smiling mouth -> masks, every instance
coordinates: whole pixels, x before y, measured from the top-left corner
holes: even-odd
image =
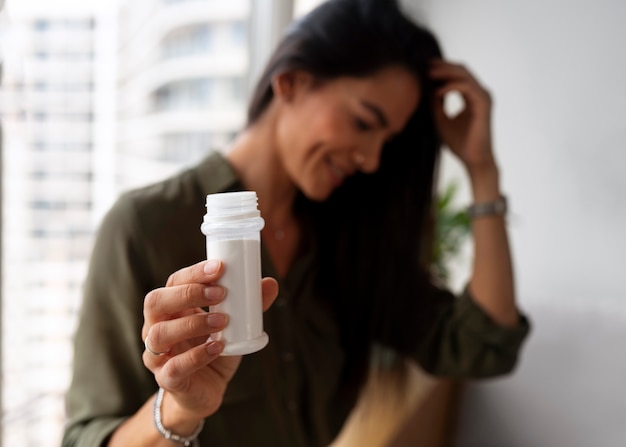
[[[347,175],[341,168],[336,165],[329,159],[327,159],[327,163],[333,182],[337,186],[341,185]]]

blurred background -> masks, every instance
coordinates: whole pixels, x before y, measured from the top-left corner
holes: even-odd
[[[1,220],[1,398],[0,446],[51,447],[59,444],[64,422],[63,396],[70,380],[71,342],[81,297],[80,292],[93,237],[99,221],[121,191],[161,179],[197,161],[210,150],[222,147],[244,124],[247,93],[288,21],[312,8],[318,0],[108,0],[76,1],[7,0],[0,14]],[[626,349],[626,296],[621,275],[626,266],[626,175],[626,118],[622,109],[626,94],[626,59],[621,45],[626,39],[626,4],[615,0],[526,0],[407,0],[404,7],[435,30],[449,59],[466,63],[489,88],[495,98],[494,131],[504,190],[512,207],[509,223],[515,259],[520,305],[533,319],[534,329],[515,374],[507,378],[468,384],[461,399],[454,444],[461,447],[622,446],[626,441]],[[455,202],[460,208],[470,202],[466,179],[459,165],[446,155],[440,184],[459,183]],[[452,264],[451,287],[458,289],[466,282],[471,254],[467,244]]]

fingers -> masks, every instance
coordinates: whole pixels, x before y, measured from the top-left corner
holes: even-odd
[[[223,264],[218,260],[210,260],[206,261],[203,261],[191,266],[179,270],[171,275],[168,279],[166,286],[172,286],[193,283],[209,284],[218,280],[223,273]]]
[[[194,313],[196,308],[216,305],[224,299],[226,292],[224,288],[213,283],[223,275],[223,267],[221,261],[203,261],[192,266],[181,269],[170,276],[165,287],[148,292],[144,300],[144,327],[142,334],[145,340],[147,329],[156,322],[169,319],[173,315],[180,313]]]
[[[452,80],[471,79],[478,84],[477,80],[471,72],[462,64],[456,64],[442,60],[432,60],[429,73],[433,78],[443,80]]]
[[[436,60],[431,63],[431,67],[429,73],[433,79],[444,82],[444,85],[436,92],[441,95],[457,90],[464,95],[473,96],[489,99],[490,96],[487,90],[481,85],[473,74],[464,66],[460,64],[455,64],[440,60]]]
[[[263,312],[269,309],[275,300],[278,294],[279,289],[277,281],[273,278],[267,277],[269,278],[263,278],[261,284],[262,288],[263,308]]]
[[[436,93],[439,98],[442,98],[446,95],[453,92],[458,92],[462,97],[466,104],[470,106],[473,112],[477,113],[481,112],[488,113],[491,105],[491,99],[488,92],[469,83],[461,81],[452,81],[439,88]]]
[[[430,74],[432,78],[441,82],[441,86],[435,91],[435,118],[440,127],[447,120],[459,115],[463,111],[471,113],[473,117],[480,119],[488,119],[490,114],[492,103],[491,97],[488,91],[483,87],[479,83],[470,71],[462,65],[450,63],[442,60],[436,60],[431,63]],[[459,113],[452,113],[450,118],[444,109],[443,98],[451,93],[459,93],[462,99],[462,104]]]
[[[170,276],[165,287],[153,290],[146,295],[144,302],[144,324],[142,330],[142,338],[149,341],[150,349],[154,352],[168,352],[176,345],[184,341],[189,341],[188,346],[197,345],[192,340],[223,330],[227,323],[224,315],[204,312],[200,309],[220,304],[227,294],[225,288],[213,283],[223,274],[223,264],[219,261],[203,261],[189,267],[181,269]],[[278,294],[278,282],[272,278],[264,278],[261,282],[263,305],[264,312],[272,305]]]
[[[222,331],[227,324],[227,317],[222,314],[213,312],[209,313],[204,312],[199,308],[204,308],[218,304],[223,300],[227,292],[222,286],[195,283],[170,286],[150,291],[144,301],[144,322],[142,334],[144,340],[149,340],[149,346],[153,352],[168,352],[176,345],[184,341],[188,341],[201,337],[206,337],[212,333]],[[263,305],[264,311],[270,307],[278,295],[278,282],[273,278],[264,278],[261,282]],[[179,276],[171,275],[173,285],[183,278],[196,278],[203,275],[199,270],[203,271],[205,263],[200,263],[187,269],[183,269],[178,272]]]
[[[436,91],[437,95],[441,97],[448,93],[456,91],[462,94],[466,98],[477,100],[481,100],[486,102],[490,102],[490,96],[488,92],[475,84],[464,81],[450,81],[442,86]]]
[[[226,290],[222,287],[217,285],[210,285],[195,283],[166,287],[153,290],[146,295],[144,302],[144,316],[146,320],[155,321],[159,321],[164,319],[171,315],[193,308],[213,306],[221,302],[224,298],[226,294]]]
[[[182,353],[170,358],[165,361],[160,361],[158,357],[154,360],[149,353],[144,353],[144,363],[154,372],[158,383],[164,388],[173,391],[180,390],[181,387],[191,375],[215,361],[220,355],[224,348],[223,341],[209,341],[189,349]],[[161,362],[160,366],[155,368],[150,368],[151,364]]]
[[[228,319],[226,315],[219,313],[208,313],[202,312],[184,317],[155,323],[149,329],[145,339],[149,341],[150,349],[155,352],[170,352],[173,346],[184,341],[191,340],[199,337],[206,338],[211,334],[222,330],[226,327]]]
[[[157,381],[162,387],[171,391],[182,391],[181,386],[195,373],[216,361],[220,356],[225,347],[222,341],[207,340],[202,343],[176,355],[155,356],[146,351],[142,354],[144,363],[149,370],[153,372]]]
[[[220,303],[225,297],[227,292],[223,287],[213,284],[209,285],[194,283],[156,289],[148,293],[144,301],[144,316],[146,320],[155,321],[161,321],[171,315],[195,308],[213,306]],[[267,310],[278,295],[278,282],[273,278],[263,278],[262,282],[263,310]],[[172,280],[174,284],[181,280],[182,276],[178,276]],[[187,272],[191,277],[195,273]],[[189,268],[191,269],[198,266],[198,264]]]

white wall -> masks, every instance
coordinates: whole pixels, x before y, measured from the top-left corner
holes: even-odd
[[[510,199],[513,214],[509,220],[515,259],[520,303],[535,325],[516,374],[507,378],[471,385],[464,401],[458,447],[540,447],[610,447],[626,445],[626,297],[622,271],[626,266],[626,174],[626,114],[623,109],[626,98],[626,2],[615,0],[499,0],[412,0],[427,16],[431,27],[439,35],[448,58],[466,63],[492,91],[495,99],[495,142],[503,174],[503,187]],[[459,176],[458,164],[446,163],[446,178]]]

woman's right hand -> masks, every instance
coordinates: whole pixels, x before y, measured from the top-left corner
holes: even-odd
[[[241,360],[240,356],[219,356],[224,347],[222,342],[208,340],[211,334],[223,330],[227,323],[226,315],[211,312],[207,313],[201,308],[215,305],[222,301],[227,292],[215,283],[223,275],[223,264],[218,261],[204,261],[192,266],[181,269],[170,276],[165,287],[151,291],[146,297],[144,303],[144,323],[142,331],[142,338],[154,353],[144,350],[143,361],[165,393],[163,405],[168,405],[164,412],[170,427],[177,424],[194,424],[216,412],[220,406],[228,383],[234,374]],[[272,278],[263,278],[262,283],[263,309],[267,311],[278,294],[278,283]]]

